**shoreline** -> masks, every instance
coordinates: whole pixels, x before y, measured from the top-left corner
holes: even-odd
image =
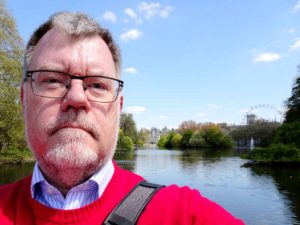
[[[300,168],[300,161],[262,161],[250,160],[244,164],[243,167],[261,166],[264,167],[277,167],[279,166],[289,168],[287,167],[294,168]]]
[[[20,160],[14,159],[1,159],[0,157],[0,165],[10,164],[12,165],[23,164],[35,162],[37,160],[33,157],[25,157],[27,158],[18,159]]]

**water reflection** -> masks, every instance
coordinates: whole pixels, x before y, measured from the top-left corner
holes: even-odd
[[[286,212],[291,219],[291,221],[295,221],[294,224],[300,224],[300,222],[295,222],[300,220],[300,171],[298,167],[286,168],[274,167],[260,166],[251,166],[250,168],[254,175],[264,177],[272,177],[276,186],[276,187],[282,196],[285,201],[286,205],[291,209],[291,212]]]
[[[123,168],[128,170],[133,171],[135,170],[135,155],[136,157],[135,151],[128,151],[118,150],[115,152],[114,159],[115,160],[116,160],[118,165]]]
[[[34,163],[26,163],[24,164],[19,164],[15,165],[11,164],[6,164],[0,165],[0,184],[3,184],[12,183],[22,178],[31,174],[34,166]]]

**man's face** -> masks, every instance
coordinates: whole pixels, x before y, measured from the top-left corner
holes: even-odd
[[[105,161],[113,156],[118,131],[121,95],[115,102],[109,103],[101,103],[89,101],[86,96],[82,86],[82,81],[76,79],[71,81],[71,87],[65,97],[61,98],[47,98],[34,95],[31,88],[30,78],[22,87],[23,108],[25,120],[27,141],[34,153],[44,174],[55,183],[64,182],[60,185],[73,186],[77,183],[81,182],[102,166]],[[29,66],[29,70],[47,69],[60,71],[79,76],[104,74],[113,78],[117,78],[114,64],[111,53],[103,40],[97,35],[82,38],[72,37],[52,29],[46,33],[36,46]]]

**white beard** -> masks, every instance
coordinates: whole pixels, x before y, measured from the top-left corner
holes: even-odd
[[[88,135],[81,132],[83,131],[76,131],[64,130],[60,135],[60,143],[47,150],[44,155],[39,155],[38,150],[33,147],[29,137],[29,128],[27,110],[26,111],[27,104],[26,93],[24,93],[24,100],[23,105],[24,109],[25,133],[28,145],[37,160],[42,171],[48,181],[58,188],[58,187],[69,189],[83,182],[100,169],[113,157],[118,137],[119,126],[117,125],[113,133],[114,139],[112,146],[108,149],[91,149],[85,144],[83,135]],[[101,132],[92,126],[92,122],[88,122],[88,126],[93,132],[95,138],[101,138]],[[66,117],[73,121],[76,114],[70,112],[68,115],[65,115],[63,120],[67,120]],[[81,115],[80,114],[78,121],[85,123],[89,119]],[[119,112],[117,120],[119,125],[119,119],[120,115]],[[60,120],[56,123],[59,124]],[[47,125],[45,125],[45,126],[47,130]]]
[[[89,148],[79,141],[71,141],[71,142],[60,144],[56,146],[52,149],[49,149],[45,155],[37,159],[42,170],[46,172],[46,176],[53,182],[61,186],[68,187],[72,187],[78,185],[102,167],[103,167],[110,157],[110,155],[105,157],[106,158],[101,158],[96,152]]]

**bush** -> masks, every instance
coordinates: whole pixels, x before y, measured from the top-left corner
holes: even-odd
[[[184,147],[189,147],[190,139],[191,139],[193,135],[193,131],[191,130],[187,130],[183,132],[181,142],[181,146]]]
[[[300,162],[300,149],[298,148],[294,145],[276,144],[272,144],[270,147],[266,148],[257,148],[250,152],[249,157],[251,159],[264,162],[296,162],[296,161]]]
[[[172,136],[171,141],[171,146],[174,147],[179,147],[181,144],[182,136],[178,133],[176,133]]]
[[[279,144],[279,143],[292,145],[290,144],[292,144],[299,148],[300,148],[300,122],[295,122],[291,123],[285,123],[280,126],[277,130],[275,135],[274,142],[275,143]]]
[[[207,146],[216,149],[220,149],[229,148],[233,146],[233,143],[230,137],[224,134],[219,127],[215,126],[209,126],[202,129],[202,136],[205,141]]]
[[[132,140],[129,136],[125,136],[123,131],[124,130],[120,129],[117,143],[117,148],[119,149],[128,150],[132,150],[134,149],[134,145]]]
[[[205,143],[206,145],[205,141],[202,136],[202,132],[200,131],[196,131],[198,132],[195,132],[192,136],[189,141],[189,145],[194,148],[200,148],[205,147]]]
[[[128,150],[132,150],[134,149],[134,145],[132,139],[130,137],[126,136],[125,135],[122,141],[122,145],[123,149]]]
[[[162,148],[165,147],[167,140],[167,135],[163,135],[161,136],[160,137],[160,138],[157,144],[158,146]]]

